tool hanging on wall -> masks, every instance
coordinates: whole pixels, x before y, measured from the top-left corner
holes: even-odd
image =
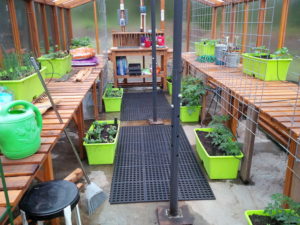
[[[126,28],[126,27],[128,24],[128,11],[129,10],[125,9],[124,0],[120,0],[120,9],[118,9],[118,14],[119,24],[121,27],[121,31],[125,32]]]

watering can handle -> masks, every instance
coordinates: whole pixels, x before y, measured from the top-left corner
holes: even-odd
[[[39,110],[36,106],[29,102],[21,100],[17,100],[10,103],[6,104],[0,112],[0,115],[4,116],[4,115],[8,114],[9,110],[14,107],[17,106],[24,106],[25,109],[32,109],[34,112],[36,117],[37,125],[40,132],[42,129],[42,116]]]

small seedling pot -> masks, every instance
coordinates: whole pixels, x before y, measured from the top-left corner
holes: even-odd
[[[201,106],[200,105],[198,106],[180,106],[180,118],[181,122],[198,122],[199,120],[201,110]]]
[[[46,72],[45,70],[46,78],[59,78],[70,72],[72,69],[71,65],[72,59],[71,55],[68,55],[63,58],[59,58],[51,59],[43,58],[43,56],[39,58],[38,59],[42,66],[46,67]]]
[[[240,155],[234,156],[212,156],[208,154],[205,148],[198,137],[197,132],[197,131],[210,132],[212,131],[212,128],[197,128],[193,130],[196,138],[196,150],[198,155],[203,162],[204,166],[205,169],[210,179],[236,179],[238,173],[240,162],[243,157],[243,156],[242,152]]]
[[[224,52],[224,56],[225,66],[228,67],[233,68],[237,68],[239,66],[240,60],[240,53],[238,52]]]
[[[215,55],[215,45],[212,44],[204,41],[200,42],[195,42],[195,48],[197,57],[198,56],[208,55],[213,56]]]

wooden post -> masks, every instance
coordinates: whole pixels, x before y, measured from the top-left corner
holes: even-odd
[[[100,46],[99,33],[98,22],[97,9],[97,5],[96,0],[94,0],[93,6],[94,10],[94,16],[95,32],[95,38],[96,44],[97,54],[100,54]]]
[[[284,47],[286,32],[286,28],[288,16],[288,13],[290,0],[283,0],[283,2],[281,14],[280,28],[279,32],[278,47],[279,48],[280,48]]]
[[[212,10],[212,21],[211,28],[212,26],[211,33],[211,37],[212,39],[216,39],[217,37],[217,30],[216,32],[217,28],[217,7],[213,7]]]
[[[200,118],[201,124],[203,124],[203,123],[206,118],[206,113],[207,115],[206,109],[207,111],[206,107],[207,109],[206,105],[207,107],[207,100],[208,92],[206,92],[206,94],[202,96],[202,108]],[[204,85],[208,85],[208,76],[204,75],[203,82]],[[187,62],[187,64],[187,69],[189,66]]]
[[[67,15],[68,31],[69,44],[70,42],[71,44],[71,42],[73,38],[73,29],[72,20],[71,9],[66,9]]]
[[[57,8],[54,6],[52,6],[52,13],[53,23],[54,37],[55,45],[55,49],[57,52],[60,48],[60,41],[59,28],[58,21]]]
[[[253,106],[248,106],[247,115],[246,129],[245,134],[243,148],[243,152],[244,156],[242,160],[240,175],[242,180],[244,183],[248,183],[251,181],[250,178],[251,169],[253,152],[254,147],[255,135],[257,127],[258,115],[258,109],[257,109]]]
[[[19,28],[17,22],[17,18],[15,9],[15,5],[14,0],[9,0],[7,1],[8,5],[8,8],[11,22],[12,30],[13,39],[16,52],[20,54],[21,52],[21,43],[20,39]]]
[[[191,0],[187,0],[186,11],[187,28],[186,29],[186,51],[189,52],[190,46],[190,41],[191,25]]]
[[[64,10],[63,8],[59,8],[61,22],[61,26],[62,40],[62,44],[63,44],[62,48],[65,50],[67,50],[67,39],[66,34],[65,21]]]
[[[164,33],[165,27],[165,0],[160,0],[161,6],[160,4],[161,12],[161,20],[160,25],[161,31],[163,31]]]
[[[288,156],[288,161],[286,171],[286,173],[284,185],[284,189],[283,191],[284,195],[289,196],[291,195],[291,191],[293,176],[293,172],[290,170],[293,169],[295,160],[294,156],[296,152],[297,146],[297,144],[294,139],[295,139],[295,136],[292,136],[291,141],[289,146],[289,150],[290,154]]]
[[[94,104],[94,114],[95,120],[99,120],[99,108],[97,94],[97,80],[93,83],[92,88],[92,96]]]
[[[222,17],[220,31],[220,38],[224,38],[223,35],[224,37],[225,27],[226,13],[226,7],[224,6],[222,6]]]
[[[239,106],[239,101],[236,96],[232,95],[233,99],[232,109],[231,111],[232,115],[230,123],[230,127],[232,132],[234,136],[236,136],[238,124],[238,120]]]
[[[3,67],[3,55],[2,48],[0,45],[0,67]]]
[[[250,3],[246,2],[244,4],[244,10],[243,27],[243,31],[242,42],[242,46],[241,51],[242,53],[246,51],[247,38],[248,28],[248,21],[249,15],[248,17],[249,13],[248,11],[249,9],[249,4]]]
[[[49,35],[48,31],[47,18],[45,6],[44,4],[40,4],[41,18],[42,22],[42,26],[44,38],[45,48],[46,53],[49,53],[50,46],[49,43]]]
[[[260,8],[258,18],[257,36],[256,46],[262,46],[263,42],[264,25],[266,13],[266,0],[260,0]]]
[[[234,43],[235,39],[235,35],[236,19],[236,4],[234,4],[232,3],[231,11],[230,26],[230,42],[233,43]]]
[[[33,49],[36,56],[38,57],[41,55],[40,48],[39,37],[37,24],[35,12],[34,5],[34,1],[32,0],[28,0],[30,1],[26,1],[26,5],[27,13],[29,21],[29,25],[31,37],[33,45]]]

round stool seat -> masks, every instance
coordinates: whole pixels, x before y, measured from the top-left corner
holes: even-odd
[[[34,186],[27,192],[21,201],[19,205],[20,209],[26,213],[26,217],[33,220],[37,221],[48,220],[55,218],[60,217],[64,215],[63,211],[67,206],[71,206],[72,210],[76,206],[80,198],[78,189],[75,184],[67,181],[61,180],[56,180],[58,181],[53,181],[41,183]]]

